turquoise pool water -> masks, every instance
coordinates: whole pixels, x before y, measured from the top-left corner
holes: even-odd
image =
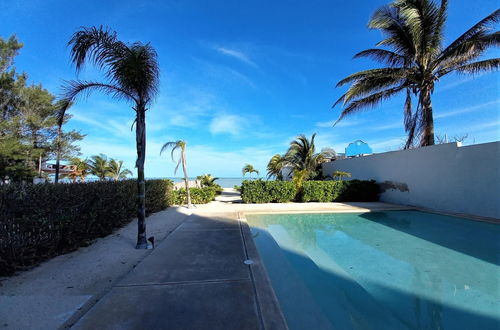
[[[257,247],[263,260],[290,329],[500,329],[500,225],[416,211],[389,211],[368,213],[283,214],[246,215]]]

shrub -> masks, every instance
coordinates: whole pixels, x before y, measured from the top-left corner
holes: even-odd
[[[344,186],[342,190],[336,200],[346,202],[366,202],[377,201],[379,200],[380,188],[378,184],[373,180],[368,181],[366,180],[352,180],[348,181],[342,181]]]
[[[373,181],[362,181],[358,180],[344,181],[303,181],[300,192],[297,192],[294,182],[288,181],[279,181],[247,180],[242,182],[241,193],[242,198],[245,203],[250,203],[289,202],[295,200],[302,202],[329,202],[338,201],[349,202],[372,201],[378,200],[379,190],[379,186]]]
[[[208,203],[213,200],[214,200],[217,193],[217,187],[211,186],[210,187],[196,188],[190,188],[191,203],[196,204],[204,204]],[[187,203],[187,198],[186,189],[182,188],[173,192],[173,204],[180,205]]]
[[[246,203],[265,203],[276,202],[281,203],[286,202],[290,202],[296,197],[296,188],[294,183],[289,181],[274,181],[252,180],[246,180],[242,182],[241,191],[242,200]]]
[[[9,184],[0,186],[0,276],[13,274],[16,270],[26,269],[48,258],[71,251],[89,244],[94,239],[108,235],[116,228],[123,226],[136,216],[136,196],[137,188],[135,180],[126,180],[69,184]],[[146,213],[149,214],[167,208],[172,202],[172,184],[170,180],[146,180]]]

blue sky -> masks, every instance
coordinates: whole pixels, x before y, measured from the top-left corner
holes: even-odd
[[[168,155],[158,156],[163,142],[180,139],[187,140],[189,174],[193,176],[208,172],[221,177],[239,176],[245,163],[251,163],[263,173],[271,155],[285,152],[289,142],[299,133],[310,135],[316,131],[318,148],[331,147],[342,153],[348,143],[358,139],[364,140],[377,152],[399,149],[405,138],[402,121],[403,96],[398,97],[376,108],[347,118],[333,129],[331,125],[338,115],[341,108],[331,109],[331,104],[346,90],[333,87],[337,81],[351,73],[378,66],[373,61],[363,59],[351,60],[355,53],[373,46],[381,37],[380,32],[367,30],[369,15],[387,0],[315,1],[101,1],[24,0],[0,2],[0,36],[6,38],[15,33],[25,45],[15,63],[18,70],[27,72],[32,83],[41,83],[54,94],[59,94],[62,81],[77,78],[65,44],[80,26],[105,25],[117,31],[121,40],[150,42],[157,49],[161,68],[160,94],[148,113],[146,175],[150,177],[173,176],[174,164]],[[475,77],[451,75],[438,83],[433,98],[436,132],[450,136],[469,134],[468,144],[500,140],[500,102],[498,73]],[[128,168],[133,170],[135,157],[135,137],[130,128],[134,117],[130,105],[96,93],[76,104],[70,111],[74,116],[67,127],[78,129],[88,135],[81,144],[83,156],[102,153],[125,161]],[[450,1],[445,42],[453,40],[468,28],[497,8],[498,0],[467,1]],[[100,79],[100,73],[90,67],[78,76],[83,79]],[[498,50],[492,50],[487,56],[499,56]]]

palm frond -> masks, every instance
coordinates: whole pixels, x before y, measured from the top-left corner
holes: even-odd
[[[373,107],[377,105],[381,102],[393,96],[398,93],[406,87],[404,86],[398,86],[396,87],[390,88],[386,90],[375,93],[363,98],[353,101],[343,110],[341,114],[337,120],[334,124],[334,126],[346,116],[363,109],[367,107]]]
[[[403,65],[405,62],[405,57],[401,55],[391,51],[383,49],[368,49],[355,54],[353,58],[370,57],[378,61],[386,64],[390,66]]]
[[[131,94],[127,91],[117,86],[103,83],[96,82],[82,81],[67,81],[63,89],[63,96],[66,102],[73,102],[82,92],[85,93],[84,96],[88,96],[93,91],[100,91],[110,95],[115,98],[120,99],[125,99],[132,100],[137,102],[138,100]]]
[[[475,62],[460,66],[454,69],[458,72],[463,73],[476,74],[481,72],[488,71],[498,70],[500,66],[500,58],[493,58],[495,59],[491,59],[480,61]]]

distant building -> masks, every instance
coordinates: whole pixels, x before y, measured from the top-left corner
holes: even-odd
[[[348,157],[354,157],[372,154],[373,152],[371,148],[369,145],[361,140],[356,140],[348,145],[345,150],[345,156]]]

